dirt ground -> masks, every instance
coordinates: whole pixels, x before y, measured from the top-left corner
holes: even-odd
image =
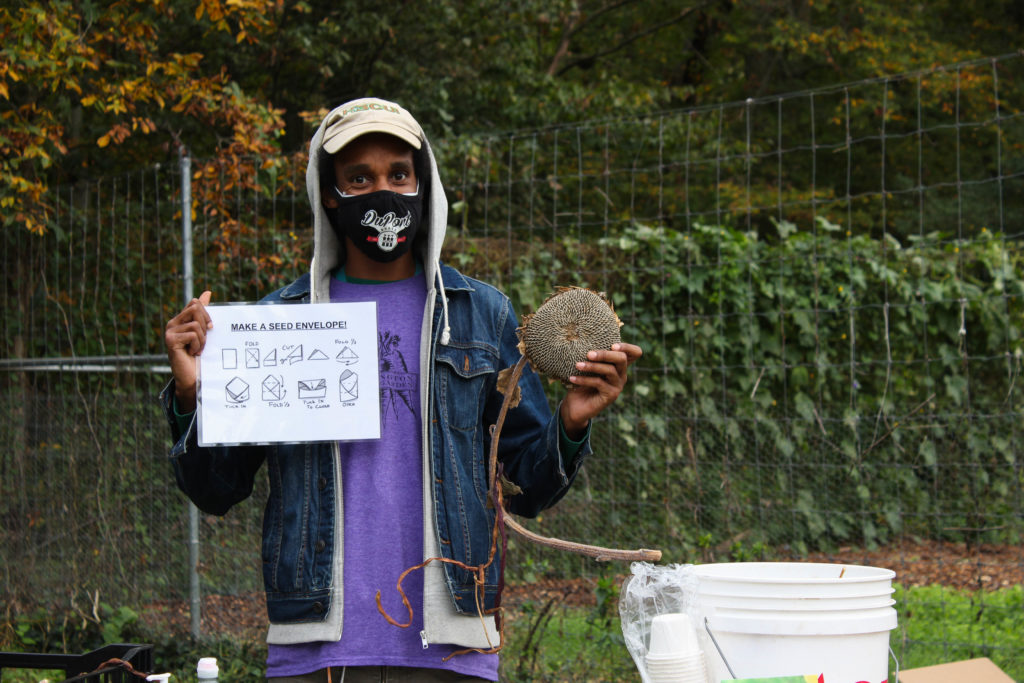
[[[1024,549],[1014,546],[984,546],[968,548],[961,544],[922,541],[874,550],[843,548],[832,554],[816,553],[800,558],[773,558],[779,560],[857,564],[890,568],[896,572],[896,582],[908,587],[935,584],[966,590],[994,590],[1024,583]],[[262,593],[239,595],[208,595],[203,598],[202,627],[203,633],[229,635],[244,638],[263,638],[265,626],[265,601]],[[567,579],[544,578],[532,583],[508,584],[503,600],[505,605],[514,608],[527,600],[546,601],[553,598],[567,605],[584,607],[594,605],[597,580],[589,578]],[[190,624],[187,603],[159,602],[146,607],[142,616],[144,623],[165,632],[187,634]]]

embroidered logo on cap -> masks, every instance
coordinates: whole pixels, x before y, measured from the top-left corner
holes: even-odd
[[[343,119],[350,114],[365,111],[385,111],[391,113],[398,114],[402,113],[396,106],[386,105],[378,103],[368,103],[353,106],[337,112],[339,119]]]

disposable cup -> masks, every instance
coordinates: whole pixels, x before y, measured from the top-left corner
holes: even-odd
[[[706,679],[704,672],[690,672],[686,673],[650,671],[647,676],[655,683],[704,683]]]
[[[706,679],[706,675],[703,667],[691,669],[654,669],[648,668],[648,678],[654,683],[705,683]]]
[[[698,652],[694,655],[688,655],[680,657],[648,657],[646,662],[648,675],[656,676],[660,680],[687,681],[696,681],[701,682],[705,680],[705,667],[702,653]]]
[[[685,673],[648,671],[648,678],[654,683],[703,683],[706,679],[704,672],[693,672]]]
[[[647,653],[656,657],[664,655],[685,655],[700,651],[696,631],[693,626],[688,615],[684,613],[658,614],[652,619],[650,645]]]
[[[675,660],[665,661],[647,660],[647,667],[649,670],[676,671],[702,670],[704,668],[703,661],[699,660],[690,662]]]
[[[664,655],[648,654],[646,658],[648,663],[662,666],[675,665],[683,666],[696,665],[703,665],[703,654],[699,651],[694,653],[683,655]]]
[[[651,674],[677,675],[684,676],[704,676],[705,671],[702,667],[686,668],[664,668],[666,669],[648,667],[648,673]]]

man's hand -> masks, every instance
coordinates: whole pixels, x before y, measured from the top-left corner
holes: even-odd
[[[579,440],[584,435],[588,422],[616,400],[626,383],[628,367],[642,356],[642,349],[638,346],[625,343],[613,344],[611,350],[597,350],[588,352],[588,360],[576,364],[578,371],[589,373],[594,376],[575,375],[568,378],[572,385],[562,403],[560,409],[560,415],[566,434],[570,439]]]
[[[177,315],[168,322],[165,329],[165,343],[175,383],[175,395],[179,408],[186,412],[194,411],[196,406],[197,378],[195,358],[204,348],[208,330],[213,326],[211,318],[205,309],[212,297],[211,291],[204,291],[198,299],[194,299]]]

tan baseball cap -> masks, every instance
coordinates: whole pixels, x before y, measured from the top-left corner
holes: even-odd
[[[398,137],[417,150],[421,148],[422,129],[410,113],[396,103],[376,98],[362,98],[344,104],[331,111],[325,119],[325,129],[322,146],[327,153],[333,154],[358,137],[370,133],[385,133]]]

